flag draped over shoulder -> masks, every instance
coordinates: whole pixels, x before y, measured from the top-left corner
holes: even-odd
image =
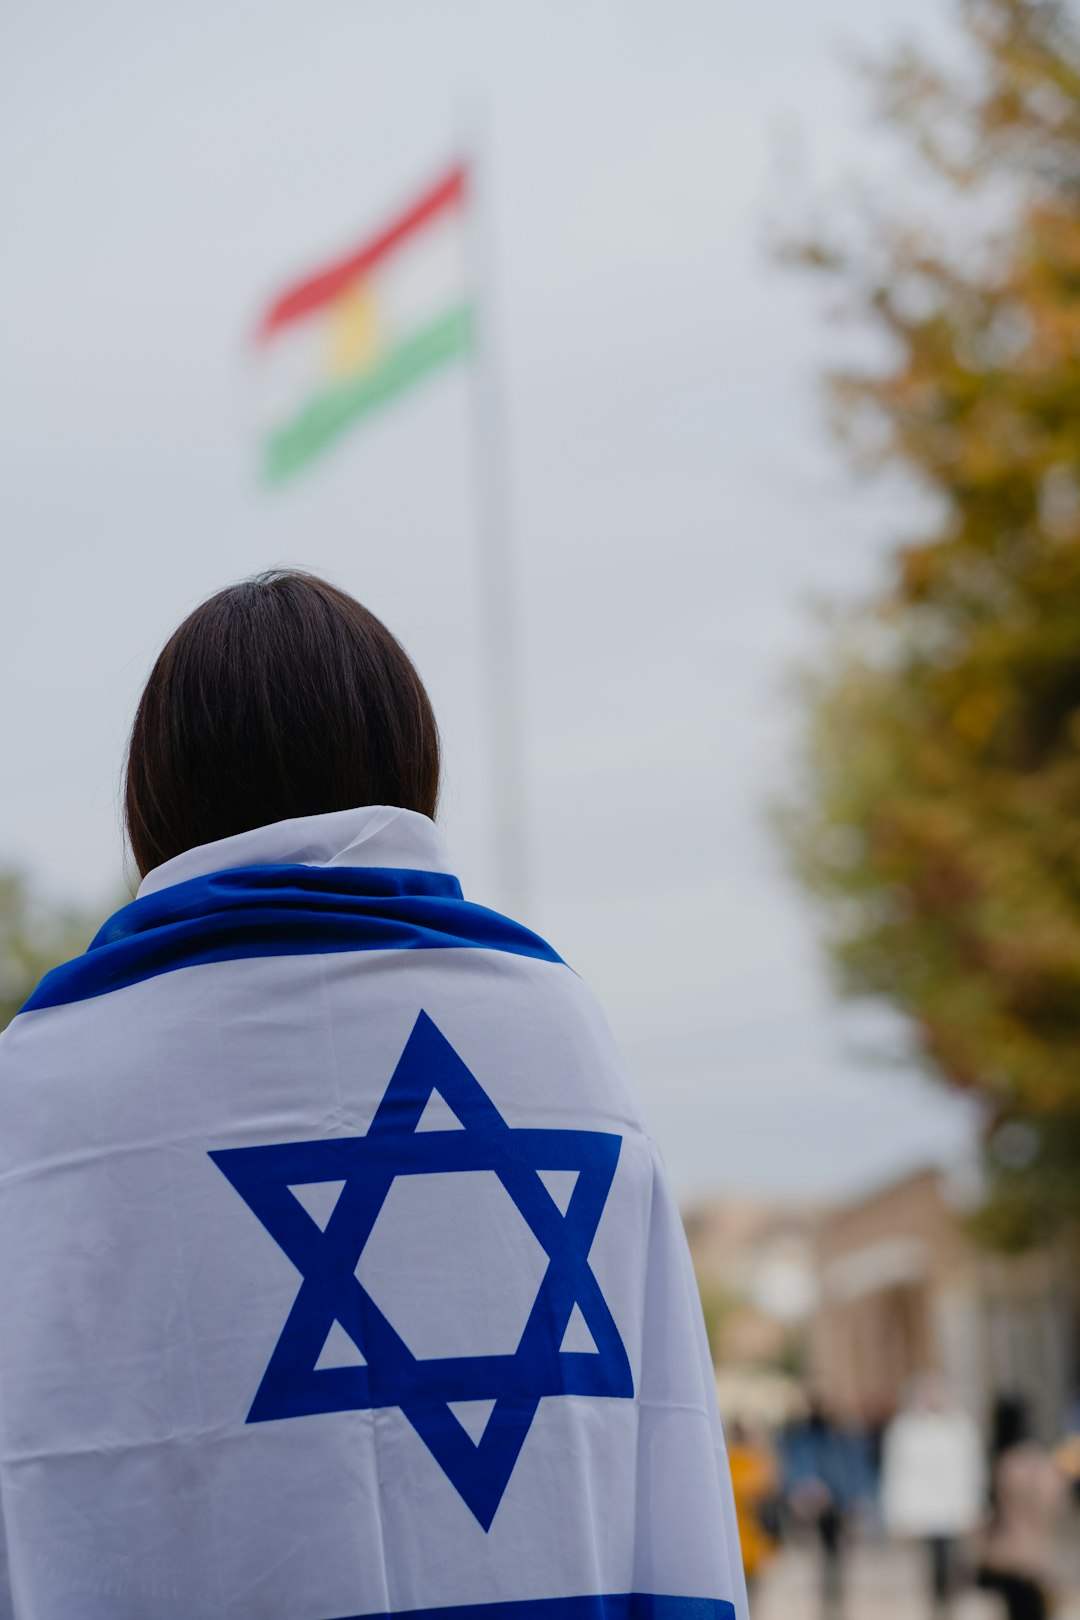
[[[24,1620],[326,1620],[446,1611],[462,1620],[745,1620],[745,1601],[722,1435],[696,1291],[677,1211],[602,1016],[580,980],[536,934],[464,900],[432,822],[406,811],[375,807],[276,824],[185,853],[153,872],[82,957],[48,975],[0,1041],[0,1491],[6,1560],[0,1612]]]
[[[261,401],[265,420],[264,471],[270,480],[279,480],[302,468],[351,426],[432,370],[466,351],[472,339],[473,317],[467,284],[464,234],[468,179],[466,167],[457,164],[370,239],[286,288],[265,311],[255,332]]]

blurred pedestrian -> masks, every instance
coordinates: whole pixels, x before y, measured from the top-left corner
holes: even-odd
[[[929,1373],[914,1381],[906,1403],[885,1432],[882,1459],[882,1510],[885,1529],[892,1536],[915,1538],[925,1542],[931,1614],[939,1615],[946,1611],[957,1582],[956,1551],[958,1542],[975,1532],[984,1516],[986,1474],[980,1432],[972,1417],[952,1400],[944,1379]]]
[[[881,1494],[885,1436],[895,1416],[896,1405],[881,1395],[864,1404],[862,1425],[867,1473],[869,1523],[876,1538],[883,1532],[881,1510]]]
[[[766,1522],[775,1501],[779,1475],[775,1453],[764,1434],[752,1432],[744,1422],[737,1420],[729,1426],[727,1450],[743,1563],[748,1589],[751,1595],[758,1575],[775,1554],[776,1540]]]
[[[784,1477],[787,1502],[795,1517],[814,1528],[822,1556],[822,1614],[829,1620],[834,1620],[842,1614],[844,1545],[849,1518],[856,1505],[867,1493],[866,1466],[860,1439],[840,1425],[820,1398],[812,1396],[806,1416],[789,1428],[784,1443]]]
[[[1070,1478],[1058,1460],[1029,1434],[1026,1406],[1020,1399],[1008,1396],[997,1401],[993,1447],[993,1514],[977,1577],[978,1586],[1001,1597],[1008,1620],[1046,1620],[1051,1610],[1056,1540],[1067,1498]]]

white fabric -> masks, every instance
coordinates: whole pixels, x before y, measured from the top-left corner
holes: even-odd
[[[565,965],[495,950],[462,948],[270,956],[184,966],[98,996],[21,1014],[0,1039],[0,1488],[11,1578],[0,1612],[24,1620],[321,1620],[445,1605],[616,1593],[662,1594],[728,1600],[746,1617],[728,1473],[699,1304],[677,1211],[603,1017],[578,977]],[[299,1271],[209,1155],[222,1150],[363,1137],[422,1011],[467,1066],[509,1127],[617,1134],[622,1147],[588,1260],[631,1363],[632,1399],[558,1394],[542,1398],[489,1529],[484,1529],[398,1406],[247,1421],[249,1407],[298,1294]],[[495,1173],[397,1177],[356,1268],[360,1281],[416,1357],[512,1354],[549,1261]],[[377,808],[281,824],[189,852],[146,878],[142,894],[228,866],[290,863],[447,869],[437,832],[424,817]],[[296,1200],[324,1235],[344,1183],[321,1180],[300,1188]],[[357,1346],[337,1322],[319,1355],[318,1369],[362,1364]],[[482,1439],[491,1408],[476,1390],[455,1415],[473,1442]],[[574,1172],[544,1172],[560,1218],[573,1194]],[[563,1350],[588,1353],[594,1338],[575,1306]],[[452,1133],[458,1123],[437,1112],[422,1129]]]
[[[394,807],[375,806],[283,821],[189,850],[156,867],[144,877],[137,891],[140,898],[181,882],[210,873],[244,865],[297,863],[319,866],[387,867],[440,872],[452,871],[448,851],[434,824],[425,818]]]

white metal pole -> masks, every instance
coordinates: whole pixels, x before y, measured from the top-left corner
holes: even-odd
[[[520,647],[516,573],[511,523],[504,411],[496,343],[494,240],[485,143],[479,121],[474,121],[467,149],[466,204],[473,320],[471,371],[475,495],[478,537],[480,620],[491,776],[493,835],[499,906],[514,916],[527,908],[527,844],[520,678]]]

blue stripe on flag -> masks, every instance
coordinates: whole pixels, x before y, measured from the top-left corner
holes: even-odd
[[[540,937],[504,916],[466,901],[453,875],[409,869],[275,865],[237,868],[184,881],[130,902],[107,921],[83,955],[48,972],[20,1011],[40,1010],[94,997],[176,969],[197,964],[267,956],[325,954],[372,950],[473,948],[505,952],[559,964],[561,959]]]
[[[342,1620],[736,1620],[736,1610],[731,1602],[718,1599],[631,1593],[470,1604],[395,1611],[346,1617]]]

